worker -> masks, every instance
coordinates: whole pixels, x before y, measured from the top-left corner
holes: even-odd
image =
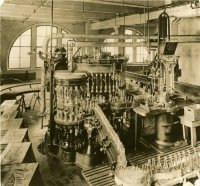
[[[59,59],[58,60],[54,60],[55,62],[55,71],[58,70],[68,70],[68,61],[66,57],[66,49],[63,47],[59,48],[56,48],[55,51],[55,59]]]

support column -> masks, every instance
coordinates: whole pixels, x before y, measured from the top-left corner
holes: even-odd
[[[119,26],[114,26],[114,33],[115,35],[119,35]],[[118,47],[114,47],[114,54],[119,54],[119,50]],[[119,40],[117,39],[115,39],[114,42],[119,42]]]
[[[90,27],[91,29],[91,25],[90,22],[85,22],[85,34],[90,35],[91,34],[95,34],[93,33],[97,34],[96,33],[95,31],[91,31]],[[90,55],[88,54],[93,55],[94,54],[93,47],[85,47],[85,51],[84,49],[85,54]],[[99,40],[93,39],[85,39],[85,41],[97,41]]]
[[[136,52],[136,47],[134,47],[136,46],[132,47],[133,56],[132,57],[133,61],[132,62],[134,65],[137,61],[136,60],[137,50]],[[133,35],[136,35],[136,31],[135,32],[134,30]],[[133,42],[136,42],[136,39],[133,39]]]
[[[87,22],[84,22],[84,34],[88,34],[88,26]],[[88,54],[88,47],[85,47],[83,51],[83,55],[86,54]],[[88,41],[88,39],[83,39],[86,41]]]

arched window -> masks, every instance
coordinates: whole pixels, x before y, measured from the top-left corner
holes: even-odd
[[[134,48],[132,47],[125,47],[124,52],[127,57],[128,55],[128,62],[133,62],[134,56]],[[126,29],[125,32],[126,35],[132,35],[135,33],[131,30]],[[133,42],[133,40],[131,39],[125,39],[125,42]]]
[[[30,68],[30,55],[28,55],[28,51],[29,53],[31,49],[31,29],[28,29],[19,36],[15,41],[11,49],[9,54],[9,58],[8,67],[11,69]]]
[[[141,63],[141,62],[145,62],[147,59],[148,54],[147,47],[136,47],[136,62]],[[144,39],[138,39],[135,41],[140,42],[144,41]],[[136,35],[141,35],[138,33],[136,33]]]
[[[116,47],[106,47],[103,49],[107,52],[111,53],[111,55],[113,55],[117,54],[117,52]],[[104,42],[109,43],[115,42],[115,40],[113,39],[105,39]],[[114,32],[113,32],[109,35],[114,35]]]
[[[36,48],[37,53],[40,51],[42,51],[43,42],[45,38],[46,37],[51,34],[51,27],[49,26],[37,26],[37,33]],[[36,62],[36,67],[42,67],[43,63],[43,62],[39,57],[37,54]],[[53,39],[52,42],[52,46],[53,50],[55,48],[57,44],[57,40],[55,39]],[[58,31],[57,27],[53,27],[53,32],[54,34],[57,33],[57,29]],[[49,44],[48,51],[49,53],[50,51],[50,46]]]
[[[148,54],[147,49],[147,47],[136,47],[132,46],[134,47],[124,47],[124,55],[129,57],[128,63],[138,63],[145,62],[147,58]],[[104,51],[110,52],[112,54],[110,55],[118,54],[118,49],[115,49],[118,47],[104,47]],[[126,29],[125,32],[126,35],[141,35],[138,31],[131,29]],[[144,39],[125,39],[125,42],[139,42],[144,41]],[[113,42],[116,40],[112,39],[107,39],[103,41],[106,42]],[[110,34],[113,35],[114,33],[114,32]]]
[[[69,61],[72,59],[73,54],[75,54],[77,52],[78,48],[76,46],[75,40],[72,38],[62,38],[62,45],[65,49],[66,47],[67,53],[67,55],[66,55]],[[64,30],[62,30],[60,31],[64,34],[66,34],[68,33]]]
[[[129,56],[129,61],[127,62],[131,63],[135,63],[133,62],[140,63],[146,61],[147,55],[148,55],[147,48],[148,47],[125,47],[125,55]],[[138,31],[130,29],[126,29],[125,32],[125,34],[130,35],[141,35]],[[138,39],[134,40],[130,39],[126,39],[125,42],[140,42],[145,40],[143,39]]]
[[[31,68],[40,67],[43,65],[43,61],[39,58],[38,53],[40,51],[42,51],[43,42],[46,36],[50,35],[51,31],[51,27],[48,25],[34,25],[29,29],[24,32],[17,38],[12,46],[9,54],[8,63],[8,69],[27,69]],[[53,39],[52,44],[53,49],[53,52],[56,47],[60,47],[65,44],[66,40],[71,40],[69,39]],[[65,29],[60,26],[54,26],[53,29],[53,33],[68,33]],[[50,46],[49,44],[48,52],[50,52]],[[32,38],[34,42],[31,41]],[[36,53],[31,53],[31,52],[35,52]],[[33,51],[30,50],[32,49]]]

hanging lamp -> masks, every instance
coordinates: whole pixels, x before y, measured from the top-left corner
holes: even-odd
[[[149,22],[149,1],[147,0],[147,35],[148,33],[147,41],[148,45],[147,46],[147,56],[146,61],[149,62],[151,61],[151,57],[150,44],[150,37]]]
[[[158,28],[159,26],[158,33],[158,37],[159,41],[164,39],[168,38],[169,41],[170,39],[170,20],[169,16],[166,12],[166,8],[163,13],[160,14],[159,19],[159,23]]]

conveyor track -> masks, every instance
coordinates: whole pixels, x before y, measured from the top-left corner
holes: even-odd
[[[109,165],[102,165],[100,166],[88,169],[82,171],[83,176],[88,184],[90,186],[113,186],[115,185],[114,178],[112,175],[112,172]],[[161,161],[163,160],[163,156],[169,155],[177,152],[188,151],[189,148],[190,152],[194,149],[190,146],[181,146],[183,147],[178,147],[175,149],[174,149],[169,152],[165,153],[159,153],[155,151],[150,150],[149,152],[144,152],[144,151],[132,153],[127,155],[127,158],[131,165],[137,165],[139,166],[145,163],[150,159],[159,155],[161,157]],[[200,149],[198,146],[198,151],[200,151]]]

